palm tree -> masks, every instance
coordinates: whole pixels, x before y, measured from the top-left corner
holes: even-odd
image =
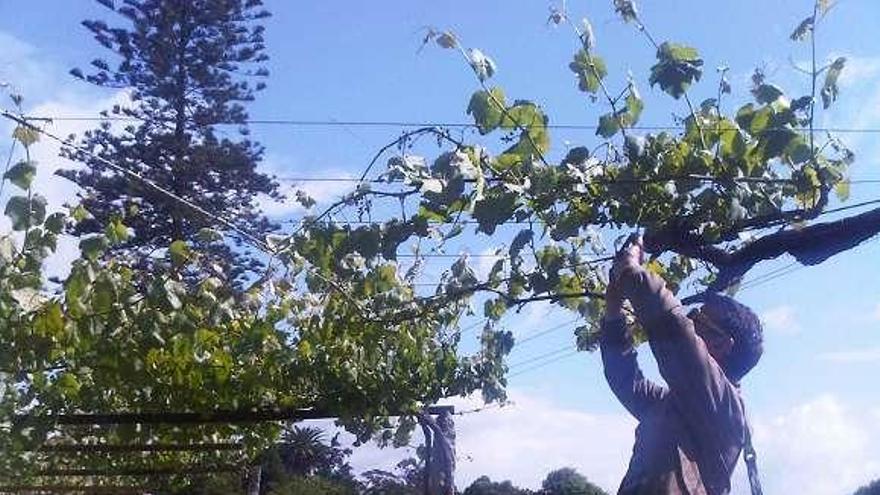
[[[352,481],[353,477],[347,459],[351,453],[350,449],[341,447],[337,436],[333,436],[328,443],[324,431],[315,427],[302,427],[295,425],[285,429],[281,437],[281,441],[264,453],[262,462],[263,486],[267,488],[295,477],[318,476],[339,481]]]

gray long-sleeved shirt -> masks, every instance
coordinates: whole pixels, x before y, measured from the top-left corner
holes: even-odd
[[[628,411],[639,421],[632,458],[617,494],[693,494],[722,495],[730,492],[730,477],[741,451],[746,428],[742,403],[737,386],[729,381],[721,368],[710,355],[703,341],[695,332],[693,324],[661,279],[640,267],[628,267],[621,275],[623,297],[628,298],[648,336],[650,347],[667,386],[663,387],[646,379],[638,367],[636,351],[622,319],[605,319],[600,344],[606,378],[613,392]]]

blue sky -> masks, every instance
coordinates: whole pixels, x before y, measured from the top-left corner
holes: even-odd
[[[592,124],[605,109],[583,98],[567,65],[577,47],[571,31],[546,26],[550,1],[333,2],[268,0],[266,5],[275,15],[268,21],[269,87],[250,108],[253,118],[307,120],[464,122],[468,98],[477,85],[471,72],[454,53],[430,46],[417,54],[425,25],[454,30],[466,46],[480,48],[496,61],[499,70],[492,83],[503,86],[509,98],[535,99],[555,123]],[[872,242],[818,266],[797,270],[743,292],[740,297],[765,320],[767,346],[764,360],[744,384],[768,493],[844,493],[880,474],[880,404],[874,380],[880,365],[880,243]],[[464,483],[481,473],[535,487],[549,468],[571,464],[612,491],[624,469],[632,439],[632,424],[604,384],[598,355],[580,354],[511,378],[512,407],[460,417],[459,476]],[[717,65],[729,65],[734,92],[727,108],[748,98],[748,77],[756,66],[763,67],[769,79],[795,95],[806,94],[809,80],[792,69],[790,61],[807,62],[807,45],[789,42],[788,34],[812,9],[808,0],[717,2],[690,0],[643,1],[639,10],[655,37],[696,45],[706,61],[705,81],[693,90],[694,101],[715,95]],[[31,111],[48,115],[90,115],[125,97],[75,81],[66,72],[104,54],[78,21],[106,13],[92,1],[0,2],[0,79],[21,88]],[[880,49],[876,43],[880,3],[870,0],[841,0],[819,29],[819,60],[847,55],[840,102],[818,118],[821,126],[880,128]],[[267,147],[266,169],[279,175],[322,177],[358,176],[375,150],[400,135],[398,127],[256,127],[252,134]],[[670,124],[670,113],[683,114],[686,109],[646,84],[653,53],[635,31],[616,18],[608,1],[569,1],[572,18],[590,17],[597,37],[597,51],[608,60],[611,87],[620,87],[631,70],[647,103],[643,124]],[[505,320],[521,339],[572,319],[564,310],[537,306]],[[853,179],[880,178],[880,149],[874,135],[841,135],[858,154]],[[571,324],[513,350],[512,364],[530,359],[571,343]],[[74,190],[50,174],[60,163],[52,146],[44,145],[38,179],[56,207]],[[590,130],[555,132],[551,157],[562,157],[566,140],[574,145],[598,143]],[[355,456],[357,468],[386,465],[401,454],[366,449]],[[345,192],[343,184],[308,185],[314,197],[325,202]],[[854,184],[851,202],[880,197],[880,186]],[[784,259],[756,267],[751,278],[786,265],[792,260]],[[58,123],[56,131],[82,132],[82,124]],[[482,253],[490,246],[483,241],[463,247],[470,253]],[[272,213],[299,216],[300,211],[275,204]],[[741,472],[734,493],[746,493]],[[802,481],[805,471],[824,481]],[[470,399],[457,402],[465,408],[476,405]],[[54,263],[63,272],[64,258]]]

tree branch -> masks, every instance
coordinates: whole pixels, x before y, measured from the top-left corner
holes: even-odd
[[[723,290],[735,283],[749,270],[759,262],[776,258],[784,254],[790,254],[803,265],[817,265],[834,255],[852,248],[880,233],[880,207],[854,216],[831,222],[815,224],[798,230],[786,230],[765,236],[720,259],[720,263],[714,263],[720,270],[717,278],[709,288],[714,291]]]

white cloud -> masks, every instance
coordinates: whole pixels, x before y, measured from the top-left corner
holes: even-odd
[[[514,404],[455,417],[456,427],[457,456],[456,481],[459,488],[464,488],[479,476],[486,475],[495,480],[509,480],[521,487],[537,488],[548,472],[554,469],[567,466],[573,467],[609,492],[615,491],[627,467],[634,437],[635,421],[625,414],[594,414],[560,406],[546,400],[511,390],[510,397]],[[363,447],[354,451],[352,462],[356,472],[373,468],[391,469],[401,458],[411,455],[411,451],[382,451],[373,447]],[[479,405],[478,398],[450,400],[458,410],[470,410]]]
[[[826,352],[819,355],[819,359],[824,361],[843,364],[856,363],[871,363],[875,362],[880,363],[880,347],[856,349],[849,350]]]
[[[558,467],[571,466],[608,491],[613,493],[626,470],[633,445],[635,421],[626,414],[595,414],[558,405],[513,389],[510,394],[513,405],[455,417],[458,461],[456,476],[458,488],[464,488],[479,476],[486,475],[495,480],[509,480],[521,487],[537,488],[548,472]],[[763,414],[753,410],[751,421],[761,477],[766,493],[796,493],[806,495],[847,495],[878,476],[880,464],[880,406],[858,409],[847,406],[831,395],[823,395],[778,414]],[[403,458],[414,455],[412,449],[384,450],[368,445],[355,450],[351,463],[357,472],[372,469],[391,469]],[[740,460],[732,478],[732,495],[750,494],[744,464]],[[450,400],[459,411],[472,409],[480,404],[477,398]],[[412,444],[418,444],[422,439],[415,435]]]
[[[558,326],[560,322],[553,319],[554,314],[559,313],[559,306],[547,301],[540,301],[526,305],[520,313],[514,313],[509,316],[507,325],[512,330],[515,336],[519,338],[543,331],[552,326]],[[575,313],[567,313],[562,316],[566,321],[572,319]],[[562,330],[561,328],[559,332],[569,332],[570,337],[570,330]]]
[[[753,422],[760,470],[766,493],[796,493],[804,495],[838,495],[851,493],[860,486],[877,477],[880,472],[880,428],[870,412],[847,407],[833,396],[825,395],[793,408],[786,412],[766,419],[758,417]],[[748,493],[743,473],[737,480],[743,493]]]
[[[26,98],[31,95],[44,95],[58,86],[56,69],[50,62],[46,61],[40,52],[33,46],[7,33],[0,31],[0,83],[8,84],[14,92],[21,93]],[[4,106],[9,100],[4,99]]]
[[[847,61],[844,69],[841,73],[839,80],[839,84],[843,89],[862,84],[872,84],[880,73],[880,57],[865,57],[846,55]]]
[[[880,321],[880,303],[878,303],[871,314],[872,318],[873,319],[879,321]]]
[[[356,182],[347,180],[356,178],[349,172],[339,170],[327,169],[316,173],[302,174],[311,179],[347,179],[342,181],[330,180],[321,180],[297,182],[286,180],[280,180],[279,192],[288,198],[282,201],[277,201],[265,195],[258,196],[257,203],[266,215],[272,218],[278,218],[295,215],[299,215],[309,212],[300,203],[295,200],[297,189],[302,191],[316,201],[316,208],[320,208],[354,190]],[[269,157],[263,161],[259,168],[260,172],[281,177],[289,173],[290,167],[284,163],[286,159],[279,157]]]
[[[800,333],[802,328],[797,318],[794,308],[788,305],[784,305],[765,310],[760,316],[765,329],[783,335],[794,335]]]
[[[496,256],[496,252],[497,248],[493,247],[487,247],[479,252],[480,256],[476,258],[476,263],[472,266],[477,276],[480,280],[484,280],[488,278],[492,268],[498,260],[507,256],[506,252],[502,250],[500,254]]]
[[[67,71],[52,62],[47,54],[41,52],[32,46],[0,30],[0,81],[9,85],[7,91],[20,94],[24,97],[25,113],[29,115],[59,118],[97,115],[99,111],[128,101],[127,93],[119,91],[100,98],[96,93],[85,92],[84,87],[67,75]],[[59,156],[61,145],[50,138],[44,137],[30,148],[31,160],[35,162],[37,170],[33,185],[34,192],[46,197],[48,213],[64,210],[64,204],[75,202],[77,187],[71,182],[54,174],[58,169],[75,168],[82,166]],[[68,236],[61,236],[55,253],[45,261],[46,275],[64,277],[68,273],[71,261],[79,256],[78,240]],[[71,134],[81,135],[86,130],[95,126],[95,122],[57,120],[46,125],[45,130],[64,139]],[[0,205],[13,194],[18,194],[12,184],[6,184]],[[0,232],[8,232],[11,226],[6,215],[0,217]],[[8,136],[14,125],[10,122],[3,122],[0,126],[0,132]],[[19,146],[12,158],[13,162],[26,159]]]

